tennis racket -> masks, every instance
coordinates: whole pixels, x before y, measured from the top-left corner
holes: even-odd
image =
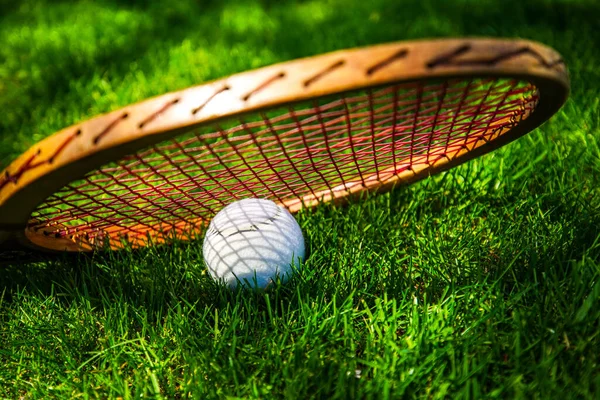
[[[441,172],[506,144],[538,127],[560,108],[569,94],[569,79],[561,56],[545,45],[523,40],[483,39],[444,39],[393,43],[334,52],[260,68],[143,101],[71,126],[40,141],[11,163],[0,175],[0,241],[4,241],[3,257],[10,257],[19,248],[60,252],[86,252],[127,247],[138,248],[177,239],[188,240],[202,232],[215,213],[232,201],[249,197],[270,199],[294,212],[325,202],[342,202],[365,192],[379,192]]]

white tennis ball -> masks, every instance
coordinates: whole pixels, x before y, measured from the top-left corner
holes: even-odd
[[[278,275],[284,283],[296,267],[304,260],[305,252],[304,238],[300,227],[292,215],[286,209],[267,199],[245,199],[230,204],[215,215],[208,228],[203,244],[203,256],[209,272],[214,279],[223,282],[231,288],[236,288],[238,283],[255,288],[266,288]]]

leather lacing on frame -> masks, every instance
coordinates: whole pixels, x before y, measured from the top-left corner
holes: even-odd
[[[461,66],[494,65],[510,59],[528,55],[535,58],[541,65],[547,68],[555,68],[564,66],[564,60],[560,58],[553,60],[547,60],[539,53],[527,46],[506,52],[490,58],[475,57],[458,59],[458,57],[468,56],[473,48],[470,44],[466,43],[444,55],[434,57],[424,64],[431,69],[450,65]],[[42,162],[31,163],[30,160],[25,162],[17,172],[13,173],[6,172],[4,176],[0,177],[0,191],[9,183],[16,184],[22,174],[46,162],[52,163],[57,154]],[[409,53],[409,49],[401,49],[385,59],[377,62],[365,70],[365,75],[369,76],[386,67],[396,61],[406,57]],[[308,87],[326,75],[345,65],[345,59],[340,59],[325,70],[321,71],[304,81],[304,86]],[[120,122],[129,117],[129,113],[124,112],[121,116],[111,122],[97,134],[93,138],[93,143],[98,144],[101,138],[105,136]],[[160,114],[179,102],[179,99],[175,99],[139,122],[138,128],[142,129]],[[285,77],[285,72],[283,71],[273,77],[258,85],[256,89],[242,97],[242,101],[248,101],[252,95],[268,86],[275,81]],[[196,115],[218,95],[231,89],[227,84],[217,90],[202,104],[192,109],[191,114]],[[61,150],[71,142],[74,136],[69,136],[60,147]],[[81,133],[81,129],[77,129],[77,136]]]

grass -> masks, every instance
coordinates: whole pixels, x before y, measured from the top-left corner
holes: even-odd
[[[0,281],[0,398],[217,398],[414,398],[597,398],[600,392],[600,307],[600,69],[600,33],[594,27],[600,7],[594,0],[474,1],[249,1],[243,2],[183,1],[158,4],[147,1],[0,1],[0,163],[2,167],[36,141],[69,124],[150,96],[262,65],[346,47],[410,38],[473,35],[523,37],[543,42],[562,52],[571,71],[572,95],[565,107],[543,127],[499,151],[417,184],[343,207],[324,206],[297,216],[307,238],[309,257],[300,276],[268,293],[233,292],[213,284],[202,266],[201,245],[195,243],[99,256],[1,267]]]

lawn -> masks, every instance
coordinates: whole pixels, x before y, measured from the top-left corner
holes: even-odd
[[[0,398],[430,398],[598,398],[600,391],[600,57],[600,31],[597,26],[600,4],[595,0],[474,1],[395,0],[249,1],[182,0],[162,3],[138,0],[60,1],[0,1],[0,169],[35,142],[68,125],[149,97],[256,67],[338,49],[406,39],[455,36],[520,37],[539,41],[561,52],[570,71],[572,94],[564,108],[542,127],[502,149],[421,182],[341,207],[327,205],[296,215],[306,237],[309,256],[300,275],[269,292],[231,291],[212,282],[203,265],[200,242],[98,255],[0,267]]]

